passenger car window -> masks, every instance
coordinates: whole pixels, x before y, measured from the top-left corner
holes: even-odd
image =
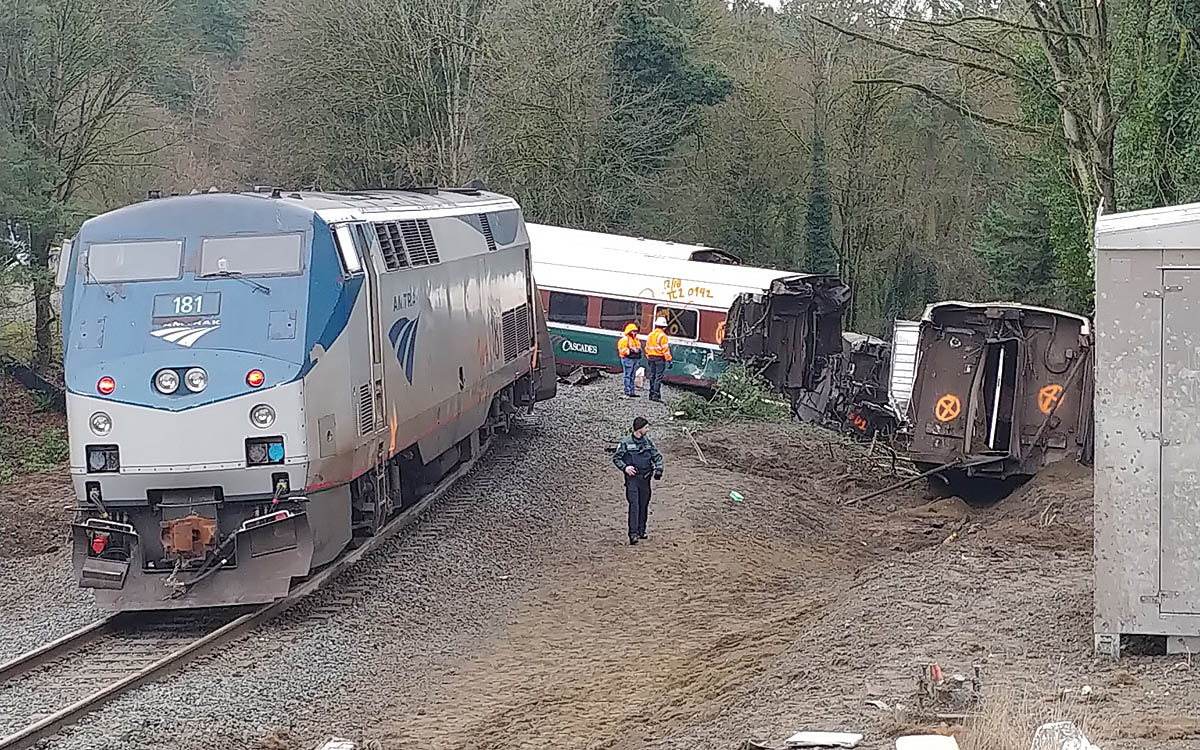
[[[600,327],[607,330],[614,330],[623,331],[626,325],[632,322],[640,325],[641,307],[640,302],[612,299],[601,299]]]
[[[658,305],[655,309],[655,318],[661,316],[666,318],[668,324],[665,330],[669,336],[685,339],[699,339],[699,318],[698,311],[680,308],[675,308]]]
[[[550,292],[547,318],[553,322],[577,325],[587,325],[588,296],[559,292]]]
[[[93,243],[88,248],[86,264],[87,271],[86,283],[117,283],[156,280],[178,279],[181,274],[183,241],[179,240],[113,243]]]
[[[246,236],[204,239],[202,244],[199,276],[206,277],[226,275],[251,276],[292,275],[301,272],[302,248],[302,234]]]

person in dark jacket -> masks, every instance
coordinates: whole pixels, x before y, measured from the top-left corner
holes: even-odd
[[[651,493],[651,480],[661,480],[663,473],[663,457],[648,436],[648,420],[638,415],[633,422],[631,435],[622,439],[614,452],[613,463],[624,474],[626,498],[628,505],[628,530],[630,545],[638,544],[639,539],[647,539],[646,525]]]

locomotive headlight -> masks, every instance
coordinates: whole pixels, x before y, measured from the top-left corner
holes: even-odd
[[[160,371],[155,375],[154,382],[155,386],[158,391],[163,394],[172,394],[179,388],[179,374],[173,370],[165,369]]]
[[[106,435],[111,431],[112,425],[111,417],[103,412],[96,412],[90,418],[89,423],[91,431],[98,436],[102,436]]]
[[[200,368],[190,368],[185,374],[184,378],[185,384],[190,391],[197,393],[205,389],[208,383],[208,377],[206,372]]]
[[[256,428],[265,429],[273,424],[276,415],[273,409],[268,405],[262,404],[254,407],[250,413],[250,421]]]

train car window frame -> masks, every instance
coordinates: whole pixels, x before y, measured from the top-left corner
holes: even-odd
[[[182,276],[184,243],[182,239],[156,239],[118,242],[95,242],[88,245],[86,257],[84,261],[86,270],[85,283],[98,284],[133,283],[147,281],[177,280]],[[113,272],[105,273],[102,266],[101,272],[97,274],[95,261],[99,252],[99,257],[103,257],[103,251],[110,248],[129,248],[138,247],[144,251],[153,251],[153,246],[160,248],[173,249],[175,254],[174,273],[167,273],[167,264],[163,263],[159,272],[152,274],[122,274]],[[123,266],[123,262],[115,265]]]
[[[698,341],[700,332],[700,312],[697,308],[675,307],[664,305],[656,305],[654,309],[654,318],[666,317],[668,324],[666,331],[669,337],[683,340]],[[691,328],[692,332],[690,336],[685,333],[672,333],[670,329],[684,314],[691,316],[692,322]]]
[[[334,226],[334,238],[343,271],[348,277],[363,273],[363,268],[359,248],[361,241],[357,236],[356,225],[348,224],[339,224]]]
[[[547,317],[548,321],[561,324],[583,326],[587,326],[588,311],[590,300],[589,295],[572,292],[551,290],[547,304]],[[582,311],[581,315],[574,314],[564,317],[555,311],[555,301],[571,298],[571,301],[577,303],[582,300]]]
[[[304,244],[305,232],[286,232],[271,235],[246,234],[206,237],[201,240],[200,254],[196,277],[205,279],[220,278],[224,275],[223,269],[206,268],[206,252],[210,242],[222,243],[238,241],[259,242],[295,238],[295,265],[290,264],[286,270],[245,270],[227,269],[229,276],[245,278],[259,278],[297,276],[304,273]]]
[[[641,301],[616,298],[600,297],[599,327],[605,330],[618,331],[622,332],[628,323],[635,323],[641,328],[642,306]],[[605,307],[611,303],[629,306],[627,315],[624,311],[620,314],[612,313],[606,313]],[[607,323],[606,318],[610,319]]]

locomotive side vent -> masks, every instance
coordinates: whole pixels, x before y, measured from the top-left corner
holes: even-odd
[[[502,333],[504,358],[505,362],[511,362],[523,351],[530,349],[532,345],[532,333],[530,327],[529,305],[525,304],[502,313]]]
[[[489,252],[497,250],[497,246],[492,232],[487,214],[480,213],[479,216],[480,221],[487,246]]]
[[[375,423],[374,404],[370,384],[366,382],[359,387],[359,413],[358,417],[359,425],[359,432],[360,436],[365,436],[371,434],[374,430]]]
[[[404,247],[399,222],[376,222],[374,226],[380,245],[385,264],[388,271],[394,271],[402,268],[409,267],[410,263]]]
[[[399,222],[404,242],[404,246],[413,267],[437,264],[440,260],[428,221],[423,219],[412,221],[405,221]]]

